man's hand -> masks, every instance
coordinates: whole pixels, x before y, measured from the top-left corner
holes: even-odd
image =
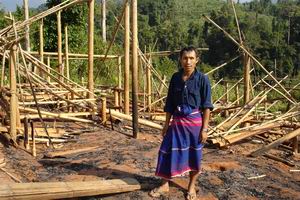
[[[163,128],[161,134],[163,138],[166,134],[168,129],[168,127],[170,125],[165,125]]]
[[[205,143],[208,137],[207,130],[208,129],[202,129],[200,133],[199,142],[201,142],[203,145]]]

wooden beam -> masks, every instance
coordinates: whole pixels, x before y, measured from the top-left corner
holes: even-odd
[[[39,49],[40,61],[44,63],[44,41],[43,26],[43,18],[40,22],[39,27]],[[38,70],[38,74],[40,74],[43,78],[42,73],[39,73],[41,71],[39,70]]]
[[[104,180],[96,181],[74,182],[52,182],[22,183],[18,183],[0,184],[0,200],[14,199],[17,200],[42,199],[44,200],[55,199],[59,199],[80,197],[100,195],[120,193],[123,192],[127,192],[141,189],[141,186],[137,180],[130,178],[122,179]]]
[[[252,154],[250,155],[255,157],[260,155],[264,153],[269,150],[278,146],[284,142],[293,138],[299,135],[300,135],[300,128],[297,129],[289,133],[277,140],[276,140],[273,142],[251,153]]]

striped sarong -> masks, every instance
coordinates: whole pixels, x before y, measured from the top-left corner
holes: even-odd
[[[177,112],[174,113],[165,137],[164,137],[159,151],[158,160],[156,171],[155,175],[161,177],[165,179],[170,179],[174,177],[181,176],[190,171],[200,171],[201,169],[202,150],[203,146],[199,141],[199,135],[202,125],[202,118],[201,113],[197,110],[193,110],[193,112],[187,116],[183,116]]]

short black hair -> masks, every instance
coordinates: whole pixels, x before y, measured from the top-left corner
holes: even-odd
[[[187,46],[189,47],[185,47],[181,49],[179,56],[179,58],[183,58],[182,57],[184,53],[185,52],[189,52],[194,51],[196,55],[196,57],[199,57],[200,56],[198,51],[197,48],[196,48],[193,46]]]

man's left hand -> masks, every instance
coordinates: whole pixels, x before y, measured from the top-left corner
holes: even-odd
[[[200,134],[199,141],[204,144],[206,141],[208,137],[207,131],[205,131],[201,130]]]

